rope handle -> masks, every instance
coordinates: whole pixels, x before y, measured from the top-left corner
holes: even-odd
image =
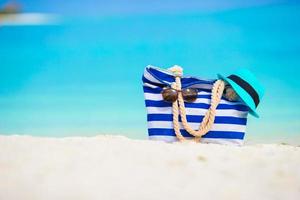
[[[176,136],[180,142],[186,140],[182,135],[180,131],[180,125],[178,119],[179,113],[182,120],[182,124],[185,130],[196,138],[193,139],[197,142],[200,141],[201,137],[207,133],[212,127],[214,123],[216,113],[216,109],[220,102],[225,87],[225,83],[221,80],[217,80],[214,84],[212,89],[211,104],[202,121],[199,126],[198,131],[191,128],[187,121],[186,115],[186,111],[182,94],[180,91],[178,94],[178,100],[172,103],[173,121],[173,125]],[[175,66],[170,69],[175,75],[175,82],[171,86],[172,88],[181,91],[181,82],[182,70],[179,66]]]

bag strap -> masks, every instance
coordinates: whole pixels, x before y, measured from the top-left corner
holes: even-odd
[[[214,84],[212,89],[211,104],[202,121],[199,126],[199,130],[193,130],[195,129],[191,128],[187,121],[185,107],[183,97],[181,92],[178,93],[178,100],[176,100],[172,105],[173,117],[173,123],[174,129],[176,136],[179,140],[180,141],[184,141],[185,139],[182,135],[180,131],[180,126],[178,120],[179,113],[180,114],[182,121],[183,126],[187,132],[194,136],[195,136],[195,141],[199,141],[203,135],[205,135],[211,128],[214,123],[216,113],[216,109],[220,102],[225,87],[225,83],[221,80],[217,80]],[[177,67],[175,67],[170,69],[175,75],[175,83],[172,83],[171,87],[177,90],[177,91],[181,91],[181,83],[182,69]]]

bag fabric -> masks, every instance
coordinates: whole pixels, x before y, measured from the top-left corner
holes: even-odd
[[[173,82],[175,82],[175,77],[171,72],[152,66],[147,66],[144,71],[143,78],[143,87],[147,112],[147,122],[149,139],[154,140],[160,140],[168,142],[173,142],[178,141],[174,131],[173,122],[172,103],[165,102],[162,97],[161,92],[164,87],[170,87]],[[245,133],[247,121],[247,117],[249,110],[247,106],[241,101],[232,102],[223,97],[217,107],[214,123],[210,131],[201,138],[200,142],[205,143],[231,144],[242,145]],[[197,130],[203,118],[210,107],[212,87],[216,80],[211,80],[185,76],[181,78],[182,88],[198,88],[198,96],[196,101],[192,103],[185,103],[187,120],[190,126],[195,130]],[[183,128],[180,116],[179,117],[180,131],[185,138],[194,138]]]

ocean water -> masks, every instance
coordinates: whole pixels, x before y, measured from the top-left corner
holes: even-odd
[[[141,14],[123,16],[97,17],[61,16],[60,24],[33,26],[0,26],[0,134],[25,134],[41,136],[53,136],[57,137],[78,135],[89,136],[100,134],[119,134],[134,138],[147,138],[146,118],[141,79],[144,67],[149,64],[166,68],[176,64],[183,66],[185,74],[215,79],[217,73],[228,74],[239,68],[248,68],[256,74],[266,88],[266,94],[259,107],[260,119],[249,117],[247,134],[246,138],[251,141],[300,143],[300,36],[300,4],[292,3],[221,11],[209,13]]]

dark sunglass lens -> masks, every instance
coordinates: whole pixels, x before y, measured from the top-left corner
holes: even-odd
[[[182,92],[183,98],[185,102],[191,103],[195,101],[197,99],[198,91],[196,88],[185,88],[187,89],[183,89]]]
[[[225,95],[227,91],[228,88],[230,88],[230,85],[225,85],[223,92],[223,95]]]
[[[176,101],[177,99],[178,94],[176,90],[171,88],[165,88],[164,90],[163,88],[162,95],[164,101],[172,103]]]

